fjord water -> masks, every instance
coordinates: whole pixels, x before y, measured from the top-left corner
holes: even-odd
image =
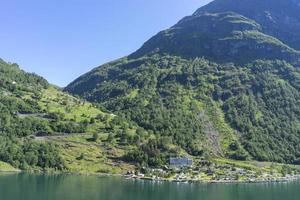
[[[300,198],[300,182],[278,183],[241,184],[188,184],[178,183],[156,182],[133,180],[126,180],[121,178],[111,177],[80,176],[60,175],[45,175],[23,174],[0,174],[0,199],[3,200],[195,200],[277,200],[295,200]]]

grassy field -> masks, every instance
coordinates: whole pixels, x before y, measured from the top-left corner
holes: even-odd
[[[45,90],[42,94],[41,100],[39,101],[39,105],[41,108],[49,113],[59,113],[62,117],[62,121],[72,121],[78,123],[82,122],[87,121],[88,124],[87,128],[87,132],[92,133],[97,132],[104,127],[113,119],[114,115],[102,112],[99,108],[97,108],[92,104],[84,100],[79,99],[65,93],[53,87],[49,87],[49,88]],[[95,122],[90,123],[92,119]],[[99,117],[103,119],[101,121]]]
[[[107,132],[111,127],[110,122],[114,119],[115,115],[103,112],[98,108],[92,104],[84,100],[72,96],[63,92],[52,86],[42,91],[40,98],[38,99],[38,103],[44,113],[54,113],[60,115],[60,121],[65,122],[83,123],[86,124],[86,129],[84,133],[75,133],[59,137],[59,136],[40,138],[40,141],[45,142],[50,141],[58,144],[60,154],[65,161],[65,163],[68,172],[87,174],[97,174],[102,173],[121,174],[134,169],[134,166],[123,162],[119,159],[126,153],[123,149],[117,147],[117,138],[114,138],[108,146],[101,142],[107,140],[108,136],[112,132]],[[92,135],[95,133],[99,134],[99,138],[97,142],[92,141]],[[127,129],[127,134],[135,134],[136,130],[132,127]],[[28,99],[34,99],[33,94],[28,93],[26,97]],[[138,92],[138,90],[132,92],[131,97],[132,99]],[[114,125],[113,129],[122,128],[118,125]]]
[[[90,141],[91,135],[87,135],[85,136],[78,136],[61,138],[57,137],[50,140],[58,144],[60,153],[66,163],[67,171],[69,172],[85,174],[99,174],[103,173],[110,174],[122,174],[135,169],[136,168],[132,165],[124,162],[119,159],[124,155],[124,150],[114,147],[105,145],[104,143],[101,143]]]
[[[0,172],[16,172],[20,170],[16,169],[10,165],[4,162],[0,161]]]

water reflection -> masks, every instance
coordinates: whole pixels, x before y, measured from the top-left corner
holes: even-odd
[[[24,174],[0,174],[0,199],[3,200],[195,200],[277,200],[298,200],[300,196],[300,182],[282,183],[238,184],[188,184],[176,183],[154,182],[135,180],[126,180],[116,177],[70,176],[72,175],[46,175]]]

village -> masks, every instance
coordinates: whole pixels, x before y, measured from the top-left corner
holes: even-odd
[[[162,168],[147,168],[143,167],[142,169],[135,171],[130,171],[125,175],[126,179],[136,179],[156,181],[164,181],[184,183],[193,183],[197,182],[202,183],[241,183],[276,182],[280,182],[291,181],[300,179],[300,171],[287,165],[275,166],[277,165],[272,165],[267,168],[259,170],[255,169],[238,167],[234,164],[226,164],[214,163],[210,161],[206,160],[201,160],[194,162],[190,159],[186,157],[178,157],[176,158],[170,158],[169,165]]]

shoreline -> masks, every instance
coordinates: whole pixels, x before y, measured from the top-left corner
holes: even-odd
[[[234,183],[232,184],[241,183],[239,184],[248,183],[246,184],[253,183],[279,183],[290,182],[300,180],[300,174],[292,175],[290,175],[286,177],[277,177],[264,179],[242,180],[212,180],[190,179],[183,179],[181,180],[169,178],[154,177],[156,178],[150,177],[145,177],[133,175],[124,174],[120,174],[98,173],[85,173],[77,172],[55,171],[46,171],[28,170],[30,171],[22,170],[17,170],[15,171],[0,171],[0,174],[22,174],[20,173],[28,174],[51,175],[62,175],[79,176],[83,176],[106,177],[119,177],[125,180],[139,180],[155,182],[163,182],[176,183],[191,184],[195,183],[208,184],[229,184]]]
[[[213,180],[189,179],[181,180],[162,178],[140,177],[132,177],[127,175],[123,175],[121,176],[128,180],[140,180],[158,182],[164,182],[183,183],[195,183],[214,184],[219,184],[242,183],[277,183],[290,182],[300,180],[300,174],[296,174],[298,175],[293,175],[289,177],[284,177],[272,178],[263,180],[259,179],[247,180]]]

